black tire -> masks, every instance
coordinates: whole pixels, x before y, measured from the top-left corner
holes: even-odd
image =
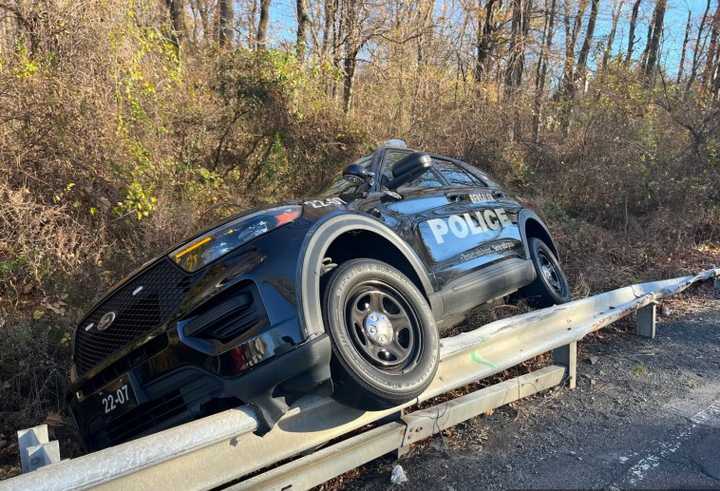
[[[344,404],[368,410],[385,409],[407,402],[418,396],[432,382],[439,363],[439,336],[432,313],[424,297],[412,282],[399,271],[385,263],[369,259],[354,259],[344,263],[334,270],[325,290],[323,309],[326,329],[332,341],[334,397]]]
[[[537,238],[530,238],[528,243],[530,254],[537,276],[534,282],[523,289],[520,293],[533,307],[542,308],[565,303],[571,300],[571,293],[568,281],[554,253],[546,243]]]

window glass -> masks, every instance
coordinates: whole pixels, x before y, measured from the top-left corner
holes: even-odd
[[[384,153],[382,172],[383,185],[393,179],[392,170],[392,166],[398,161],[413,152],[407,150],[393,149],[389,149]],[[444,184],[436,172],[430,169],[413,180],[401,186],[401,189],[422,188],[433,188],[442,187]]]
[[[403,189],[408,188],[436,188],[444,186],[444,184],[439,177],[431,168],[424,173],[418,177],[406,184],[400,187]]]
[[[406,150],[386,149],[383,159],[382,168],[382,185],[384,185],[388,182],[393,179],[392,170],[392,166],[398,161],[411,153]]]
[[[460,167],[453,163],[445,160],[433,159],[433,166],[448,182],[452,186],[473,186],[484,185],[479,179],[464,170]]]

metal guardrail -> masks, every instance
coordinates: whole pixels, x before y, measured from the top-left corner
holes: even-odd
[[[52,489],[56,490],[96,488],[107,489],[208,489],[225,486],[235,489],[306,489],[389,452],[405,449],[410,444],[492,408],[497,407],[568,380],[571,387],[575,385],[576,341],[638,310],[637,334],[649,337],[655,336],[655,305],[660,299],[680,292],[695,283],[715,278],[715,286],[720,282],[720,269],[711,269],[697,275],[629,286],[572,302],[494,322],[441,341],[441,363],[433,384],[413,402],[386,411],[364,412],[343,406],[329,398],[310,395],[302,398],[263,438],[253,434],[258,424],[253,410],[246,406],[220,413],[104,450],[44,467],[0,483],[0,490]],[[405,414],[404,409],[504,370],[548,351],[553,351],[555,365],[488,387],[432,407]],[[320,450],[312,451],[342,437],[346,438]]]

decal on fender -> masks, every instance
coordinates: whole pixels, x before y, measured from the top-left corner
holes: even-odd
[[[304,204],[310,206],[314,208],[321,208],[331,206],[343,206],[347,203],[339,197],[333,197],[335,198],[330,198],[323,200],[315,200],[305,201]]]
[[[471,235],[477,235],[489,231],[498,231],[512,223],[508,217],[505,210],[501,208],[489,209],[459,215],[451,215],[446,218],[442,218],[431,219],[427,221],[429,227],[437,244],[444,244],[448,233],[458,239],[463,239]]]

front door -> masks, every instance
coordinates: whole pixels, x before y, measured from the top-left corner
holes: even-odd
[[[404,198],[399,201],[386,203],[382,208],[383,219],[419,252],[433,276],[436,288],[443,293],[446,313],[460,313],[492,298],[504,295],[526,284],[532,272],[531,264],[525,261],[517,217],[521,205],[509,199],[499,190],[491,187],[449,160],[434,156],[432,169],[396,191]],[[390,165],[406,154],[399,150],[387,150],[383,163],[380,179],[388,179]]]

